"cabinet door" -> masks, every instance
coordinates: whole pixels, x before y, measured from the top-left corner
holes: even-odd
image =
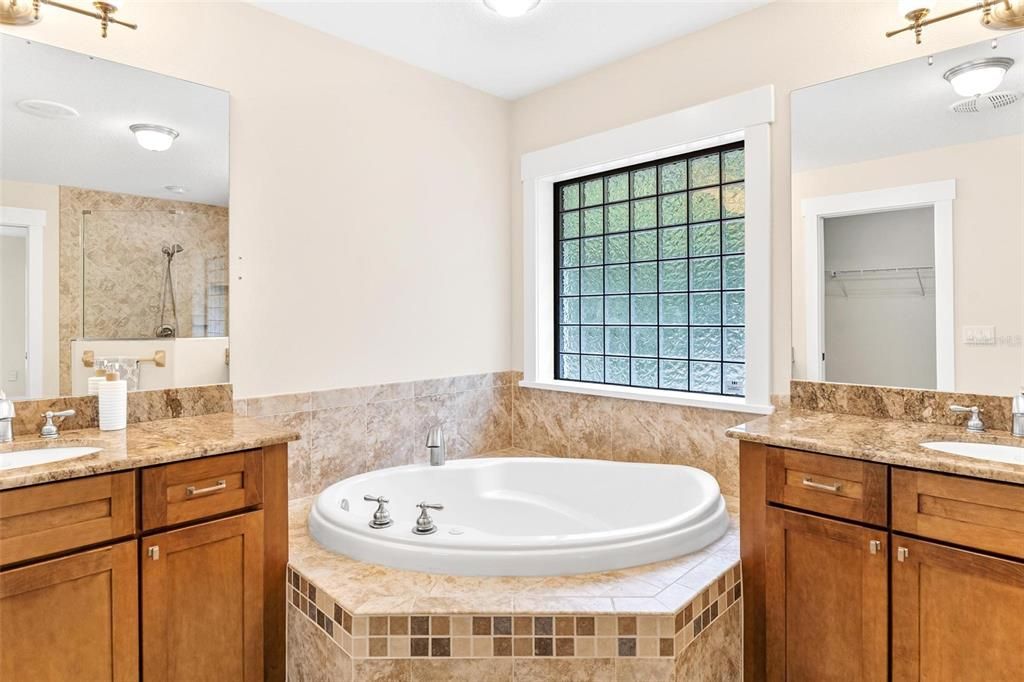
[[[138,679],[138,607],[136,542],[132,540],[112,546],[80,553],[0,573],[0,680],[30,680],[34,682],[76,680],[111,680],[118,682]]]
[[[1024,564],[990,557],[894,535],[892,571],[893,680],[1017,682],[1024,676]]]
[[[143,676],[147,682],[166,680],[255,682],[263,677],[263,511],[257,511],[147,537],[141,540]]]
[[[767,512],[766,601],[767,676],[771,680],[822,682],[833,680],[845,682],[886,680],[888,671],[888,597],[887,538],[885,532],[771,507]]]

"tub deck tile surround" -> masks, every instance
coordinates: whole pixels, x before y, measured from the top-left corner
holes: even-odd
[[[548,679],[671,680],[692,643],[705,632],[726,627],[722,615],[739,613],[731,607],[742,597],[736,518],[725,536],[704,550],[668,561],[606,573],[555,577],[473,577],[438,575],[399,570],[352,560],[325,550],[308,536],[306,521],[313,498],[294,500],[290,506],[289,623],[298,617],[318,627],[297,626],[288,638],[318,636],[336,645],[351,663],[356,679],[377,679],[376,675],[399,675],[393,679]],[[734,633],[716,635],[716,643],[704,646],[731,661],[715,665],[734,668],[740,652],[725,651],[721,642],[733,642]],[[310,644],[295,644],[292,650],[301,657],[311,650]]]

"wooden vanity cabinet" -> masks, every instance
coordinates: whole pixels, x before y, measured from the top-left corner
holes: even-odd
[[[767,513],[766,594],[767,679],[772,680],[842,680],[846,682],[884,681],[887,675],[888,623],[888,566],[885,532],[778,508],[770,508]]]
[[[896,467],[743,442],[740,449],[741,554],[744,588],[744,679],[801,682],[860,680],[1018,682],[1024,673],[1024,486]]]
[[[0,492],[0,680],[111,680],[251,681],[284,679],[287,542],[287,444],[247,451]]]

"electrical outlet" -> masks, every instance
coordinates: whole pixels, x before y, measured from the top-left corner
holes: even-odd
[[[963,327],[964,344],[977,345],[992,345],[996,343],[995,327],[991,325],[979,325],[975,326],[967,326]]]

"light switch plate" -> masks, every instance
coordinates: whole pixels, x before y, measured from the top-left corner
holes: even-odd
[[[975,326],[964,326],[963,331],[964,343],[974,345],[991,345],[996,343],[995,327],[991,325],[977,325]]]

